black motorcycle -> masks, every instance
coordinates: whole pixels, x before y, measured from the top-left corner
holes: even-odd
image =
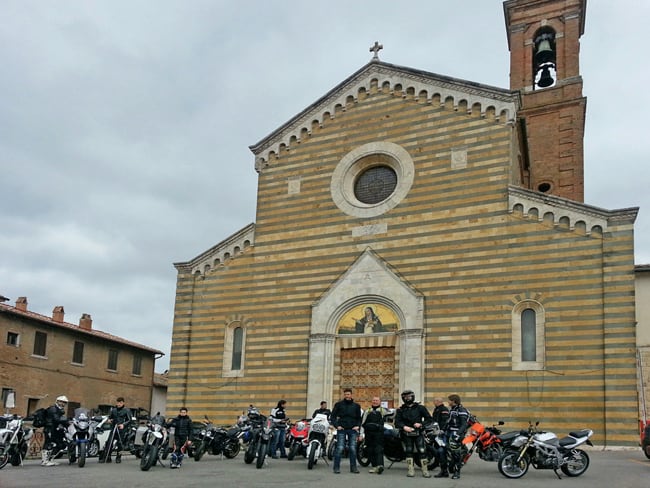
[[[250,464],[256,459],[256,466],[258,470],[263,466],[267,455],[268,455],[271,441],[274,433],[274,425],[272,419],[258,414],[255,419],[251,419],[253,423],[252,438],[248,446],[244,456],[245,463]]]
[[[390,461],[389,469],[395,462],[399,462],[405,460],[406,456],[400,436],[399,430],[389,423],[384,423],[384,457]],[[437,422],[426,426],[422,433],[425,443],[425,453],[428,469],[433,469],[437,467],[439,463],[436,453],[437,439],[440,434]],[[365,467],[369,465],[370,461],[366,444],[364,439],[357,447],[357,459],[360,465]],[[415,452],[413,458],[416,465],[420,468],[422,461],[419,453]]]
[[[13,466],[20,466],[28,451],[29,442],[33,436],[33,429],[23,427],[23,419],[16,415],[0,416],[0,470],[9,463]]]
[[[222,455],[229,459],[235,458],[238,454],[240,450],[239,434],[242,428],[236,426],[230,429],[215,427],[205,416],[205,426],[198,432],[193,441],[195,447],[194,460],[199,461],[206,452],[213,455]]]

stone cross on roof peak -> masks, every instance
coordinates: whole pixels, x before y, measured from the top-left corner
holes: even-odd
[[[372,60],[379,60],[378,54],[379,50],[383,49],[383,45],[381,43],[380,45],[378,41],[375,41],[374,46],[370,47],[369,51],[374,53],[373,56]]]

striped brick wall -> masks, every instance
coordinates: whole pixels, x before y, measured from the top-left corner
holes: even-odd
[[[459,393],[467,407],[487,423],[505,420],[512,429],[526,426],[529,420],[540,420],[544,428],[562,433],[584,425],[594,429],[596,444],[633,444],[637,417],[634,347],[634,294],[632,222],[613,222],[603,235],[564,227],[553,222],[507,211],[508,184],[517,181],[512,169],[517,155],[512,126],[447,103],[438,103],[375,87],[280,155],[260,173],[254,246],[205,274],[190,274],[189,267],[179,267],[168,395],[169,413],[186,404],[194,416],[205,413],[216,422],[228,424],[251,402],[267,413],[281,397],[288,401],[289,416],[296,418],[318,407],[306,404],[311,307],[368,246],[425,298],[425,404],[432,409],[433,396]],[[330,195],[330,177],[340,159],[355,147],[378,140],[390,141],[408,150],[416,167],[415,181],[406,199],[386,214],[370,219],[351,218],[336,207]],[[546,316],[546,368],[542,371],[511,371],[511,313],[515,302],[533,297],[544,305]],[[235,316],[247,322],[244,376],[223,378],[222,373],[225,328]],[[452,170],[451,151],[460,148],[467,153],[467,167]],[[387,232],[353,235],[356,228],[376,224]],[[333,400],[340,395],[335,379]],[[289,183],[300,180],[299,191]]]

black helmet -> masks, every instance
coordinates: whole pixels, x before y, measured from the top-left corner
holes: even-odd
[[[402,401],[406,404],[410,404],[414,402],[415,400],[415,394],[412,390],[408,389],[410,390],[405,390],[401,393],[401,397]]]

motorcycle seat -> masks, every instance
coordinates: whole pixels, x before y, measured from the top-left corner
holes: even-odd
[[[588,437],[590,434],[590,429],[585,429],[581,430],[572,432],[569,433],[570,436],[576,438]]]

